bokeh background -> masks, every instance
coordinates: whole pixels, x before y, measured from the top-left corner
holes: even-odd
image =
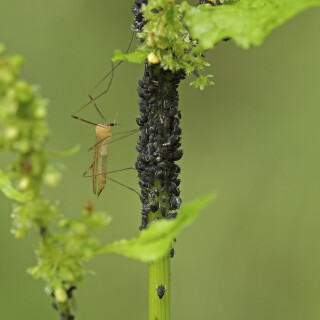
[[[202,213],[194,225],[179,236],[176,246],[176,255],[172,262],[172,319],[267,320],[315,320],[320,318],[320,214],[320,174],[319,167],[320,151],[319,106],[320,8],[302,13],[272,33],[261,47],[245,51],[235,47],[231,41],[217,45],[213,53],[207,55],[216,84],[202,92],[189,88],[190,79],[183,82],[180,89],[184,156],[180,163],[182,167],[182,198],[185,203],[214,189],[219,195],[215,203]],[[55,159],[65,164],[64,179],[58,188],[45,190],[51,200],[59,200],[61,210],[67,215],[76,217],[86,199],[92,200],[96,208],[106,210],[113,218],[113,223],[101,236],[105,242],[138,234],[140,205],[136,195],[111,182],[98,200],[92,196],[90,181],[80,178],[92,157],[86,150],[94,141],[93,127],[70,118],[70,114],[88,100],[86,92],[108,71],[113,50],[126,48],[130,35],[132,1],[71,0],[67,1],[19,0],[0,0],[0,41],[6,44],[8,53],[20,53],[27,59],[21,75],[32,83],[41,84],[43,95],[50,100],[49,121],[52,133],[48,147],[56,149],[67,149],[80,142],[83,149],[76,155],[66,160]],[[75,319],[147,319],[147,266],[121,257],[110,255],[96,258],[89,266],[96,272],[94,276],[89,275],[76,293],[77,310]],[[10,217],[11,203],[0,194],[0,318],[9,320],[32,319],[58,320],[58,315],[50,306],[51,298],[44,294],[44,283],[33,279],[25,273],[27,268],[35,263],[32,245],[37,238],[35,234],[24,240],[15,240],[10,234]],[[136,88],[143,71],[143,66],[124,64],[117,70],[110,93],[98,102],[107,119],[113,120],[116,112],[124,130],[134,129],[138,113]],[[110,169],[114,170],[132,165],[136,157],[134,136],[111,146]],[[137,186],[136,173],[118,173],[117,179],[131,186]],[[88,110],[82,115],[96,121],[97,114]],[[1,155],[0,167],[4,167],[10,159]]]

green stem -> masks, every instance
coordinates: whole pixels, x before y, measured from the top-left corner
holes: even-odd
[[[60,314],[60,319],[63,320],[70,320],[75,318],[71,315],[69,300],[68,300],[64,303],[58,303],[58,310]]]
[[[167,256],[161,259],[154,261],[149,264],[149,320],[170,320],[170,258],[168,254]],[[159,297],[157,290],[161,285],[166,289],[162,298]]]

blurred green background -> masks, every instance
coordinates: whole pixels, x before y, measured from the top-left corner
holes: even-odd
[[[267,320],[315,320],[320,318],[320,235],[319,106],[320,8],[302,13],[272,33],[261,47],[246,51],[236,48],[231,41],[219,44],[208,56],[216,85],[201,92],[189,87],[190,79],[182,83],[180,91],[181,101],[184,156],[180,163],[182,167],[182,199],[186,202],[212,190],[218,191],[219,196],[215,203],[202,213],[194,225],[179,236],[172,265],[172,319]],[[0,41],[6,44],[8,53],[20,53],[27,59],[21,76],[32,83],[41,84],[43,95],[50,100],[49,121],[52,132],[49,148],[68,149],[81,141],[82,151],[65,161],[64,178],[59,188],[45,190],[49,198],[59,200],[61,210],[67,215],[76,216],[86,199],[92,200],[96,208],[106,210],[113,218],[113,223],[102,235],[103,241],[135,236],[140,222],[140,203],[134,194],[111,182],[98,200],[92,196],[90,181],[80,178],[92,157],[86,150],[94,141],[93,127],[70,118],[70,114],[88,100],[87,92],[109,69],[113,49],[125,49],[131,35],[131,1],[72,0],[66,1],[0,0]],[[147,319],[147,265],[112,255],[97,258],[89,266],[97,274],[88,277],[76,293],[77,308],[76,319]],[[35,234],[25,240],[17,241],[10,234],[10,203],[0,194],[0,305],[1,319],[19,320],[24,319],[58,319],[58,314],[50,307],[51,299],[43,293],[44,283],[32,279],[26,272],[27,267],[35,264],[32,245],[37,238]],[[113,120],[116,112],[124,130],[134,129],[138,111],[137,82],[144,72],[142,66],[124,64],[117,70],[111,92],[98,102],[107,119]],[[111,146],[110,169],[114,170],[132,165],[136,157],[134,136]],[[118,173],[117,179],[131,186],[138,184],[135,173]],[[88,110],[83,113],[84,117],[97,120],[96,114]],[[10,157],[1,156],[0,167],[5,167]]]

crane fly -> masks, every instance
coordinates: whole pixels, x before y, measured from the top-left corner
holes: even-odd
[[[96,142],[89,150],[89,151],[93,150],[93,160],[89,167],[85,171],[82,176],[86,178],[92,177],[93,193],[99,196],[105,187],[107,179],[123,186],[131,190],[140,195],[137,191],[109,177],[108,174],[132,169],[132,171],[136,169],[132,167],[107,172],[108,166],[109,146],[110,144],[128,137],[140,130],[137,129],[115,133],[111,133],[111,127],[118,125],[116,119],[112,122],[107,122],[95,101],[108,92],[110,88],[114,74],[114,70],[124,61],[120,61],[119,63],[111,67],[111,71],[106,74],[89,92],[88,94],[90,101],[74,112],[71,117],[91,125],[95,127]],[[91,103],[103,120],[102,124],[93,122],[79,117],[75,115],[85,108],[90,105]],[[93,98],[92,93],[110,74],[111,76],[107,89]],[[134,34],[133,32],[126,54],[128,52],[132,42]],[[119,135],[120,137],[112,140],[113,135]],[[86,175],[91,169],[92,171],[92,175]]]

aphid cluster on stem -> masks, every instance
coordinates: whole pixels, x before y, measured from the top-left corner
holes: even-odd
[[[223,4],[223,1],[215,0],[200,0],[199,3],[200,4],[211,4],[213,6],[219,5]]]
[[[147,4],[148,2],[148,0],[135,0],[132,11],[134,15],[133,26],[134,26],[133,31],[141,32],[143,27],[147,22],[146,22],[142,13],[143,12],[140,12],[141,9],[143,4]]]
[[[139,81],[138,93],[140,98],[139,102],[140,116],[137,120],[140,130],[140,134],[138,142],[137,150],[139,154],[137,158],[136,167],[140,179],[139,184],[141,188],[142,218],[140,229],[146,228],[148,224],[157,219],[168,218],[175,218],[177,213],[173,212],[179,208],[181,203],[179,186],[181,180],[177,178],[181,170],[175,162],[181,159],[183,152],[179,149],[181,145],[180,141],[182,131],[179,125],[180,124],[181,114],[178,110],[178,101],[179,99],[177,90],[180,80],[185,78],[185,72],[181,71],[174,73],[168,70],[164,70],[156,65],[150,65],[146,63],[144,75],[143,79]]]
[[[52,296],[56,301],[52,303],[52,305],[53,309],[59,312],[61,320],[73,320],[75,319],[74,315],[70,314],[70,311],[69,302],[72,298],[73,294],[73,292],[76,288],[76,286],[71,286],[68,290],[58,289],[54,291],[56,292],[52,292]]]

